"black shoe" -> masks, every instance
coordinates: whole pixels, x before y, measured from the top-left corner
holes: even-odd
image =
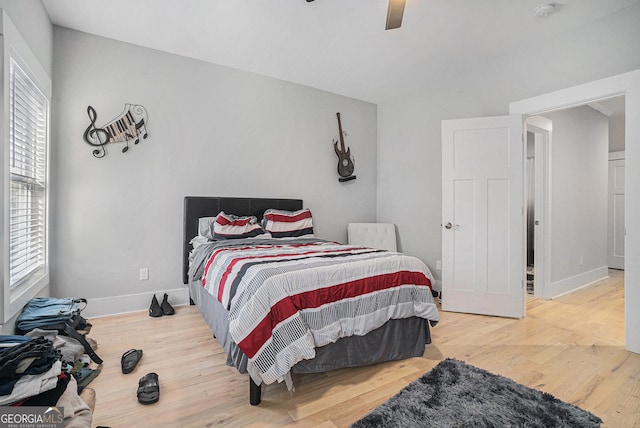
[[[173,307],[169,304],[168,300],[168,296],[165,292],[164,297],[161,306],[162,314],[165,315],[171,315],[175,314],[175,311]]]
[[[136,366],[141,358],[143,354],[143,350],[139,349],[130,349],[122,355],[121,360],[121,369],[123,374],[127,374],[133,371]]]
[[[137,390],[137,394],[138,400],[141,404],[152,404],[158,401],[160,393],[159,383],[159,379],[158,374],[154,373],[149,373],[139,379],[139,386]]]
[[[149,316],[154,317],[159,317],[163,315],[163,312],[159,304],[155,295],[154,294],[149,310]]]

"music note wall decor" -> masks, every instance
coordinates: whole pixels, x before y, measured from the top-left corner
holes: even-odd
[[[92,152],[93,156],[97,158],[102,158],[107,154],[106,147],[107,144],[125,143],[125,147],[122,148],[122,153],[126,153],[129,149],[129,143],[138,144],[141,137],[145,140],[148,136],[147,126],[148,116],[146,109],[142,105],[134,104],[125,104],[124,110],[120,115],[101,127],[96,127],[97,114],[95,110],[92,106],[88,106],[87,113],[91,122],[84,132],[83,138],[86,143],[95,148]]]

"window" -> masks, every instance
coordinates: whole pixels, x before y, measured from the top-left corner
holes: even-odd
[[[5,76],[0,81],[0,297],[0,332],[7,334],[13,327],[9,321],[19,313],[28,300],[43,292],[47,293],[46,288],[49,284],[48,247],[48,157],[49,123],[52,87],[51,79],[9,18],[4,10],[0,9],[0,75]]]
[[[47,133],[48,101],[46,97],[12,57],[10,61],[9,98],[9,128],[10,210],[9,255],[9,279],[11,287],[15,287],[30,276],[34,272],[44,267],[46,256],[46,223]]]

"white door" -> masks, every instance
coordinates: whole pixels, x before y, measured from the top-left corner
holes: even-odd
[[[625,159],[609,160],[609,189],[608,230],[608,267],[616,269],[624,269],[625,229],[625,219],[624,215],[625,205]]]
[[[442,253],[442,308],[446,311],[462,312],[520,318],[525,315],[524,271],[523,176],[524,165],[521,115],[442,121],[442,174],[443,180]]]

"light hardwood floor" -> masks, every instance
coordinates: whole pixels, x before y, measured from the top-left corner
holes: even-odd
[[[428,346],[423,357],[385,363],[370,367],[339,370],[323,374],[294,376],[295,392],[289,393],[283,384],[263,386],[263,404],[254,407],[248,404],[248,377],[225,365],[225,355],[195,307],[178,307],[176,316],[152,318],[143,312],[94,319],[91,335],[99,341],[99,354],[105,360],[101,374],[89,385],[97,391],[94,424],[115,427],[198,427],[219,426],[240,427],[287,426],[346,427],[429,370],[444,358],[456,358],[478,367],[546,392],[596,414],[604,420],[603,427],[640,427],[640,356],[624,350],[623,274],[612,270],[611,278],[552,301],[529,299],[526,319],[518,320],[441,312],[441,322],[432,330],[433,344]],[[138,403],[136,397],[138,378],[149,372],[159,373],[161,395],[159,403],[145,406]],[[144,355],[133,373],[124,376],[120,369],[120,356],[130,348],[144,349]]]

